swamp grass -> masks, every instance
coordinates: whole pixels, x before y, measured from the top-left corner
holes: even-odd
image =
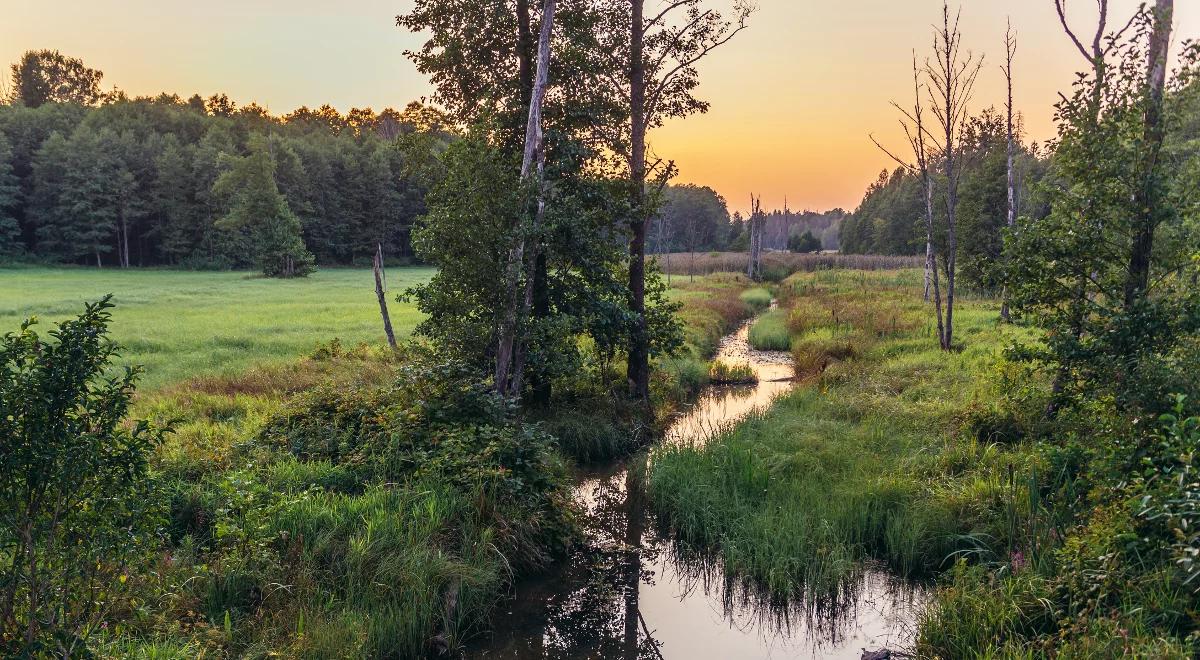
[[[859,575],[867,558],[880,559],[901,575],[922,576],[950,567],[958,554],[986,538],[993,545],[1004,546],[1012,525],[997,510],[996,503],[1021,496],[1004,477],[1011,471],[1022,474],[1034,469],[1037,459],[1027,447],[986,444],[960,433],[963,411],[993,399],[996,384],[989,378],[1006,338],[1020,330],[997,324],[998,307],[988,301],[967,301],[957,309],[963,350],[947,353],[938,350],[931,326],[910,322],[922,312],[919,271],[864,273],[841,271],[794,275],[780,285],[785,321],[800,303],[812,307],[795,339],[797,350],[820,368],[808,368],[810,380],[768,410],[698,446],[668,446],[655,453],[648,488],[655,506],[683,542],[717,549],[730,572],[755,578],[775,595],[816,599],[835,594]],[[895,310],[897,319],[885,318],[878,310]]]
[[[791,346],[791,336],[787,324],[788,314],[787,310],[773,310],[761,316],[750,328],[748,334],[748,341],[754,349],[767,351],[788,351]]]

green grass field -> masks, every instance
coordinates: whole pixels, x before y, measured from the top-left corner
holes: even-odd
[[[145,366],[141,390],[153,390],[199,375],[240,373],[252,365],[288,361],[311,352],[318,343],[338,338],[347,346],[361,342],[382,343],[384,338],[370,270],[342,269],[323,270],[303,279],[287,280],[269,279],[242,272],[204,272],[33,267],[0,269],[0,333],[16,330],[23,319],[36,315],[41,333],[49,332],[52,323],[76,315],[87,302],[112,292],[117,306],[113,312],[112,337],[124,347],[124,361]],[[409,334],[421,317],[413,305],[397,303],[393,295],[432,276],[432,268],[398,268],[389,271],[389,305],[393,324],[399,337]]]

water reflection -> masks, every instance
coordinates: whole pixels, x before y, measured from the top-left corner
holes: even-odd
[[[878,567],[864,566],[861,573],[831,592],[787,600],[770,597],[752,582],[727,576],[718,557],[674,542],[649,511],[641,478],[647,461],[643,456],[631,464],[621,463],[578,473],[574,493],[583,516],[587,542],[548,574],[519,585],[515,597],[501,608],[493,622],[494,632],[475,642],[467,657],[516,659],[557,658],[859,658],[863,648],[895,647],[910,641],[908,627],[922,598],[920,590],[892,577]],[[712,388],[669,428],[663,442],[699,443],[790,389],[790,355],[753,351],[745,340],[748,324],[722,342],[719,358],[751,363],[760,377],[757,386]]]

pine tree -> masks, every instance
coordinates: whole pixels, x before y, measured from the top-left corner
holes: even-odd
[[[0,255],[11,255],[21,251],[20,232],[20,226],[13,213],[19,203],[19,185],[11,164],[12,156],[12,150],[4,133],[0,131]]]
[[[300,221],[288,206],[275,181],[275,164],[265,138],[256,137],[251,140],[249,155],[229,158],[230,167],[217,180],[213,188],[214,195],[228,201],[228,212],[217,221],[217,228],[224,231],[244,233],[253,252],[256,264],[268,277],[296,277],[308,275],[314,269],[314,258],[305,246],[301,233]]]

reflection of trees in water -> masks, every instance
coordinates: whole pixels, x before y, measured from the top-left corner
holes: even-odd
[[[790,597],[773,596],[760,581],[726,574],[723,559],[715,552],[698,550],[675,540],[666,541],[666,562],[677,576],[683,598],[698,591],[721,601],[724,617],[732,627],[747,634],[754,634],[763,639],[790,639],[800,634],[815,652],[828,647],[840,647],[859,622],[859,606],[863,603],[880,603],[889,608],[911,601],[916,596],[911,586],[898,579],[865,567],[822,589],[804,589]]]
[[[632,469],[594,476],[579,486],[579,499],[586,505],[585,518],[589,541],[553,579],[554,588],[517,606],[532,616],[528,626],[517,625],[492,641],[503,644],[482,655],[491,658],[621,658],[625,660],[653,660],[661,657],[660,644],[640,614],[640,588],[664,577],[655,574],[655,567],[663,567],[669,578],[678,581],[682,598],[699,593],[722,603],[726,620],[738,631],[764,639],[790,639],[802,634],[813,651],[841,645],[856,624],[860,605],[872,606],[872,598],[890,610],[915,598],[912,588],[902,581],[866,567],[823,592],[807,590],[793,599],[772,597],[759,582],[727,577],[719,554],[697,550],[670,539],[648,510],[641,462]]]
[[[551,597],[547,603],[543,657],[623,658],[627,660],[647,660],[660,657],[658,643],[650,637],[640,616],[639,591],[642,582],[650,583],[654,578],[653,572],[643,569],[648,556],[652,562],[658,549],[641,547],[646,527],[645,492],[639,476],[640,471],[635,469],[589,483],[590,492],[585,494],[590,505],[586,525],[590,528],[594,544],[579,551],[573,559],[575,578],[571,589]]]

